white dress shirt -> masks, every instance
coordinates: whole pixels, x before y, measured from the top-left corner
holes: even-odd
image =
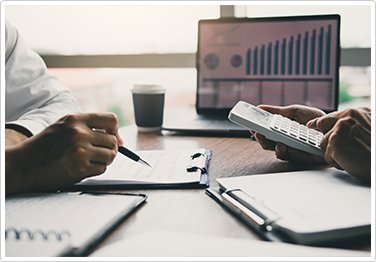
[[[5,58],[5,79],[6,83],[5,94],[5,116],[6,126],[20,126],[27,130],[32,134],[36,134],[60,118],[65,115],[79,112],[79,106],[69,90],[59,83],[58,80],[48,73],[45,63],[38,54],[26,46],[18,33],[17,29],[8,22],[6,22],[5,41],[5,47],[6,51]]]

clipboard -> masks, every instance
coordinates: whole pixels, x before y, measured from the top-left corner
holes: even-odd
[[[206,193],[232,214],[252,229],[264,240],[311,245],[332,245],[355,240],[370,241],[371,229],[371,188],[363,184],[347,173],[333,168],[320,170],[287,172],[280,173],[216,179],[220,189],[207,189]]]
[[[155,150],[137,151],[137,154],[151,164],[152,168],[140,165],[120,154],[117,155],[113,163],[109,166],[104,174],[94,177],[86,179],[70,187],[69,190],[114,189],[184,189],[205,188],[209,187],[210,182],[209,175],[209,165],[211,158],[211,150],[202,148],[197,149],[167,150]]]

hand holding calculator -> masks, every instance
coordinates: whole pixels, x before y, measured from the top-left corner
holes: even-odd
[[[265,136],[266,138],[275,142],[280,142],[293,148],[319,156],[324,157],[324,153],[320,147],[320,143],[324,135],[319,131],[309,128],[304,125],[290,119],[277,114],[273,114],[243,101],[239,101],[230,112],[228,118],[233,122],[248,129],[253,130]]]

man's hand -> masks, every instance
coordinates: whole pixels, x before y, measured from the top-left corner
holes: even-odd
[[[85,178],[101,174],[105,172],[106,168],[113,160],[117,153],[117,149],[123,142],[118,133],[118,122],[115,114],[81,114],[79,115],[69,115],[64,117],[38,134],[17,145],[6,148],[6,194],[12,193],[45,190],[56,190],[65,186],[73,184]],[[93,131],[93,128],[105,130],[105,133]]]
[[[293,148],[289,147],[284,144],[271,141],[267,139],[262,135],[256,132],[254,134],[256,139],[265,150],[274,150],[277,158],[284,160],[296,162],[306,163],[313,164],[321,164],[325,163],[323,158],[309,154]],[[318,109],[300,105],[294,105],[283,107],[277,106],[261,105],[257,107],[274,114],[279,114],[283,116],[287,117],[298,122],[302,124],[306,124],[309,120],[326,115],[324,112]]]
[[[330,164],[338,168],[345,170],[354,176],[366,182],[370,182],[371,178],[371,110],[368,108],[359,108],[357,109],[348,109],[341,111],[332,113],[312,120],[307,123],[307,126],[319,130],[325,134],[325,136],[321,143],[321,146],[325,152],[325,160]]]

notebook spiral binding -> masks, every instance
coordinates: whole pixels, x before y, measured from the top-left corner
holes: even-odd
[[[54,239],[57,241],[64,241],[70,238],[70,234],[68,231],[64,231],[58,232],[50,230],[45,232],[41,230],[18,229],[11,227],[12,228],[7,228],[5,231],[5,239],[8,240],[26,240],[24,239],[33,240],[42,240],[46,241],[49,240]]]

